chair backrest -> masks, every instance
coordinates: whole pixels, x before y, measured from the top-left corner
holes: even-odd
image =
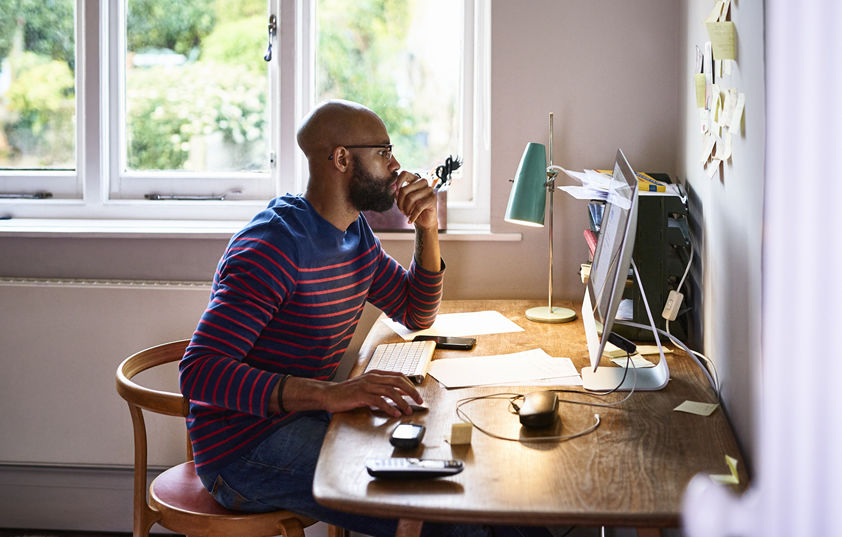
[[[183,395],[144,387],[134,382],[132,378],[141,372],[163,364],[179,361],[183,355],[190,340],[180,340],[155,346],[138,352],[125,359],[120,365],[117,371],[117,390],[120,396],[126,400],[130,406],[134,405],[154,412],[168,415],[186,417],[189,411],[189,401]]]
[[[160,515],[152,509],[147,502],[147,436],[143,409],[170,416],[185,417],[189,411],[189,401],[182,394],[152,389],[140,385],[132,380],[137,374],[160,365],[180,361],[190,340],[180,340],[155,346],[138,352],[128,357],[119,365],[116,375],[116,388],[120,396],[127,401],[132,419],[134,446],[133,508],[134,512],[133,531],[135,535],[147,535],[152,524],[160,519]],[[192,460],[192,452],[189,439],[186,441],[187,458]]]

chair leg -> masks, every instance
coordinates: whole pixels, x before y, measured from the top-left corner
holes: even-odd
[[[289,518],[282,521],[280,527],[282,537],[305,537],[303,526],[298,518]]]
[[[346,529],[336,526],[328,525],[328,537],[349,537],[349,533]]]

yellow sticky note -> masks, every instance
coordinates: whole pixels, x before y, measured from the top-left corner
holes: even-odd
[[[656,366],[654,363],[642,357],[638,354],[631,355],[631,360],[632,364],[629,364],[629,367],[640,368],[648,368]],[[626,367],[627,363],[629,362],[628,358],[624,356],[625,357],[615,357],[610,360],[615,364],[621,367]]]
[[[741,128],[742,119],[744,110],[746,98],[744,93],[739,93],[738,95],[730,121],[730,130],[734,132],[740,132]]]
[[[739,484],[739,478],[737,470],[737,466],[738,462],[735,458],[725,455],[726,464],[727,464],[730,470],[730,474],[711,474],[710,477],[714,481],[725,484]]]
[[[660,354],[659,349],[657,345],[637,345],[637,352],[642,355],[656,354]],[[664,354],[672,353],[674,351],[667,347],[662,347]]]
[[[616,346],[609,342],[606,345],[603,350],[603,355],[610,358],[621,357],[625,357],[627,353]]]
[[[725,21],[723,22],[706,22],[705,24],[712,44],[713,60],[736,60],[736,29],[733,21]]]
[[[705,403],[686,400],[678,406],[674,408],[674,411],[684,412],[704,416],[709,416],[718,408],[719,404]]]
[[[706,89],[705,76],[702,72],[694,75],[694,80],[696,96],[696,104],[697,108],[704,108],[706,103]]]

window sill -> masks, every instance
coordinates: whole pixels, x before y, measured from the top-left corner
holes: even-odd
[[[96,238],[187,239],[228,239],[245,225],[246,221],[157,220],[133,220],[45,219],[14,218],[0,221],[0,238]],[[489,226],[451,225],[447,231],[440,234],[440,241],[520,241],[522,237],[521,233],[513,232],[491,232]],[[408,232],[375,232],[382,241],[401,240],[414,240],[414,233]]]

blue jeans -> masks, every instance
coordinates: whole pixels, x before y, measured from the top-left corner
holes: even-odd
[[[325,507],[316,502],[311,491],[316,464],[329,421],[329,415],[323,411],[303,416],[281,428],[258,445],[250,452],[231,463],[214,476],[200,475],[202,482],[220,504],[230,509],[248,512],[264,512],[283,509],[330,524],[375,537],[393,537],[398,523],[394,520],[341,512]],[[424,523],[422,536],[481,537],[511,535],[529,535],[539,529],[491,528],[485,526]]]

